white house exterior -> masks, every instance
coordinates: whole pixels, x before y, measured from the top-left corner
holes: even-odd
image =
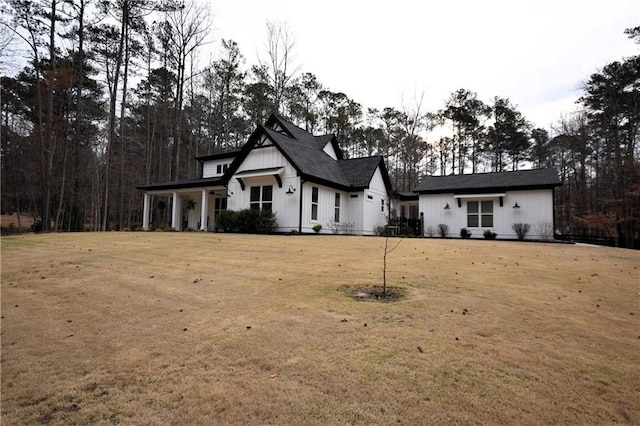
[[[512,226],[516,223],[529,224],[530,228],[525,239],[552,239],[555,228],[554,217],[554,188],[561,185],[557,171],[553,169],[538,169],[498,173],[425,177],[414,190],[418,195],[419,210],[422,217],[425,234],[433,233],[437,236],[440,223],[447,225],[450,237],[459,237],[461,228],[466,228],[471,234],[471,238],[484,238],[484,231],[488,230],[497,234],[497,238],[518,238]]]
[[[241,151],[198,157],[202,165],[202,174],[200,179],[138,186],[144,193],[143,229],[149,229],[149,224],[152,196],[169,196],[171,200],[171,229],[180,230],[185,226],[204,231],[216,231],[215,216],[222,210],[261,209],[275,211],[278,224],[277,232],[289,232],[312,233],[314,225],[321,224],[323,233],[331,233],[338,229],[341,233],[373,235],[377,227],[386,225],[389,212],[389,197],[391,185],[382,156],[348,159],[344,159],[334,135],[315,136],[279,117],[272,116],[265,125],[259,125]],[[196,208],[184,209],[186,199],[192,200]]]

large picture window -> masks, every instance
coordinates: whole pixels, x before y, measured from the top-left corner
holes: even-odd
[[[335,203],[334,216],[334,220],[335,222],[339,222],[340,220],[340,193],[335,193]]]
[[[482,227],[493,227],[493,201],[467,201],[467,227],[473,228]]]
[[[318,218],[318,187],[312,187],[311,208],[311,219],[313,220],[317,220]]]
[[[264,186],[252,186],[250,189],[250,208],[254,210],[264,210],[271,211],[272,209],[273,185],[266,185]]]

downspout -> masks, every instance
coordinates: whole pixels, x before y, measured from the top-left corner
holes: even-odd
[[[303,186],[305,182],[305,181],[301,179],[300,190],[299,194],[300,194],[299,215],[299,225],[298,232],[302,234],[302,226],[303,206]]]
[[[553,229],[552,228],[553,236],[554,241],[556,238],[556,215],[555,194],[555,189],[556,188],[552,187],[552,217]]]

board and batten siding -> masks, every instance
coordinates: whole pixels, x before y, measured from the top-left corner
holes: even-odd
[[[362,235],[375,235],[375,228],[387,225],[389,213],[389,199],[379,166],[375,172],[372,178],[368,189],[364,191],[363,204]],[[382,201],[384,201],[384,211],[382,211]]]
[[[506,191],[502,201],[504,206],[500,207],[500,197],[488,197],[481,194],[460,199],[462,207],[458,207],[458,202],[453,193],[445,194],[420,194],[419,199],[419,209],[424,215],[425,236],[430,228],[435,236],[439,236],[438,229],[439,223],[448,225],[448,237],[459,237],[461,228],[466,228],[472,233],[471,238],[484,238],[483,233],[487,229],[497,233],[497,238],[518,238],[511,226],[515,223],[526,223],[530,224],[530,231],[526,234],[526,239],[542,239],[541,226],[553,226],[553,189],[541,189],[539,190],[513,191]],[[467,227],[467,205],[468,201],[493,201],[493,227]],[[516,202],[520,208],[514,208]],[[443,208],[449,203],[449,209]]]
[[[204,178],[219,177],[225,173],[221,171],[219,174],[217,170],[218,165],[223,166],[225,165],[230,166],[234,159],[235,158],[223,158],[225,159],[209,160],[203,162],[203,166],[202,177]]]
[[[241,164],[236,173],[244,171],[273,168],[278,167],[284,167],[284,172],[280,175],[282,182],[281,189],[272,174],[257,176],[241,177],[245,184],[244,192],[236,177],[232,177],[228,187],[231,194],[228,200],[228,209],[233,210],[250,209],[250,187],[255,186],[273,185],[272,211],[276,213],[276,219],[278,223],[277,232],[288,232],[298,229],[299,217],[299,180],[296,170],[275,146],[269,145],[253,149]],[[285,195],[290,185],[295,189],[294,196]]]

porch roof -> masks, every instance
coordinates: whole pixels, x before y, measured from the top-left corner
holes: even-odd
[[[168,190],[178,189],[197,188],[201,188],[215,186],[225,186],[222,177],[215,177],[213,178],[204,178],[169,182],[152,184],[137,186],[137,189],[145,191]]]

